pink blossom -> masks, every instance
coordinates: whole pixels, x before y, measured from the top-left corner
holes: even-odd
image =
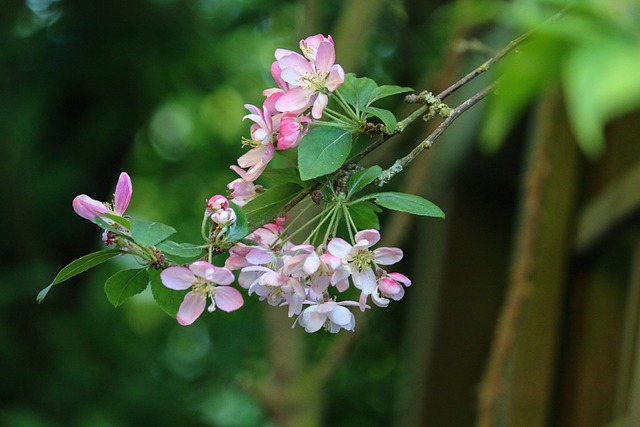
[[[277,61],[274,61],[271,66],[271,72],[272,76],[278,87],[274,88],[267,89],[263,91],[263,95],[268,99],[272,100],[276,100],[280,95],[290,89],[289,85],[281,78],[282,71]],[[292,53],[294,52],[286,50],[287,53]],[[279,50],[275,51],[278,52]]]
[[[240,175],[241,178],[246,181],[251,182],[255,181],[262,173],[266,169],[267,165],[273,157],[275,152],[274,146],[271,144],[258,146],[250,150],[238,159],[238,166],[231,166],[230,168]],[[241,168],[249,168],[246,170]]]
[[[262,109],[249,104],[245,104],[245,108],[249,109],[250,113],[242,118],[254,121],[250,131],[251,135],[251,139],[244,142],[244,144],[253,147],[238,159],[239,168],[235,166],[230,167],[235,171],[246,181],[253,182],[259,177],[273,157],[275,152],[274,143],[277,139],[277,133],[280,122],[280,114],[272,108],[272,102],[265,102]]]
[[[243,119],[248,119],[254,122],[250,129],[252,140],[247,142],[250,144],[261,145],[266,145],[275,141],[276,131],[279,125],[280,117],[279,113],[273,108],[271,102],[265,102],[262,109],[259,108],[250,104],[244,104],[245,108],[251,113],[244,116]]]
[[[243,243],[238,243],[229,250],[230,255],[225,262],[226,267],[231,270],[237,270],[248,266],[272,264],[278,255],[273,252],[270,248],[260,245],[249,246]],[[240,279],[240,283],[244,288],[242,277]]]
[[[262,227],[254,231],[249,237],[260,245],[266,247],[270,247],[275,246],[281,238],[281,235],[284,231],[284,225],[286,221],[287,217],[276,217],[273,223],[266,224]],[[282,249],[288,249],[294,246],[291,242],[287,242]]]
[[[215,223],[223,227],[227,227],[234,223],[237,219],[237,217],[234,210],[230,208],[220,209],[216,212],[211,215],[211,220]]]
[[[404,275],[400,273],[393,272],[388,274],[380,279],[378,287],[380,294],[386,297],[390,298],[394,300],[399,300],[403,297],[405,292],[403,286],[407,287],[411,285],[411,280]]]
[[[387,273],[380,269],[379,273],[382,277],[380,278],[376,290],[370,295],[374,304],[380,307],[387,307],[391,299],[396,300],[401,300],[405,293],[403,285],[407,287],[411,285],[411,280],[402,274],[400,273]],[[368,296],[363,293],[360,298],[360,303],[361,307],[365,306]]]
[[[248,287],[248,294],[256,293],[261,300],[266,300],[269,304],[274,306],[284,304],[289,305],[289,317],[301,313],[302,305],[306,298],[306,290],[301,281],[284,273],[281,271],[262,266],[249,266],[242,269],[242,273],[253,272],[257,273],[254,280]]]
[[[305,56],[291,51],[280,49],[276,51],[276,60],[280,73],[279,77],[283,82],[287,83],[289,88],[276,100],[275,107],[281,112],[299,113],[312,106],[312,117],[319,120],[328,102],[328,94],[336,90],[344,81],[344,71],[341,66],[335,63],[335,51],[332,39],[317,35],[306,39],[300,44],[305,46]]]
[[[331,240],[327,246],[329,253],[341,259],[346,266],[351,275],[352,280],[356,288],[360,289],[364,295],[370,295],[375,291],[377,283],[377,279],[373,269],[377,265],[388,265],[393,264],[401,260],[403,255],[402,250],[398,248],[381,247],[372,251],[368,249],[376,244],[380,239],[379,231],[372,229],[359,231],[354,237],[356,242],[353,246],[340,238],[335,238]]]
[[[238,243],[230,249],[230,255],[224,265],[231,270],[241,269],[238,281],[241,287],[248,289],[264,272],[259,269],[247,269],[244,267],[255,266],[267,266],[274,269],[280,268],[283,263],[283,251],[294,245],[288,241],[281,249],[277,244],[283,231],[283,222],[282,218],[276,218],[275,224],[267,224],[251,233],[246,239],[255,242],[255,245],[247,245],[243,243]]]
[[[330,284],[334,273],[341,265],[341,260],[333,255],[325,253],[319,256],[314,246],[306,244],[293,247],[290,251],[294,253],[292,257],[284,263],[282,271],[295,277],[307,278],[310,289],[316,294],[321,295],[326,291]],[[347,288],[338,287],[341,292]]]
[[[225,209],[229,208],[229,201],[225,196],[221,195],[213,195],[207,202],[207,208],[208,212],[213,213],[217,212],[221,209]]]
[[[319,47],[322,42],[329,42],[332,46],[334,43],[332,38],[329,34],[328,38],[321,34],[316,35],[307,37],[306,39],[300,41],[299,46],[301,51],[306,58],[311,61],[315,61],[317,53]]]
[[[238,290],[229,286],[235,279],[233,273],[226,268],[221,268],[204,261],[196,261],[188,267],[175,266],[165,269],[160,275],[163,285],[170,289],[179,290],[192,289],[185,296],[179,308],[176,318],[181,325],[190,325],[201,315],[205,308],[207,299],[212,300],[208,310],[213,311],[216,307],[227,312],[239,309],[244,303],[242,296]]]
[[[74,211],[80,216],[95,223],[95,217],[100,216],[111,222],[113,222],[100,214],[106,213],[123,216],[129,204],[132,193],[132,186],[130,177],[126,172],[122,172],[119,177],[114,194],[114,200],[113,204],[100,202],[84,194],[75,197],[72,203]]]
[[[279,135],[277,141],[277,149],[284,150],[297,147],[307,131],[305,124],[312,122],[312,121],[309,117],[302,115],[298,115],[290,113],[285,113],[281,119],[279,129]]]
[[[263,187],[255,184],[242,178],[238,178],[227,185],[227,187],[231,192],[232,201],[237,205],[241,207],[243,206],[251,200],[256,197],[258,193],[263,191]],[[241,169],[240,169],[243,173],[245,172]]]
[[[324,327],[331,333],[337,333],[340,329],[351,330],[355,329],[355,318],[353,314],[345,305],[357,305],[357,303],[348,301],[338,302],[322,299],[318,302],[312,302],[311,305],[303,310],[297,320],[300,325],[304,327],[306,332],[312,333],[317,331]]]

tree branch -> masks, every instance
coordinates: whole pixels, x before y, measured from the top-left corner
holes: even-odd
[[[456,119],[463,113],[488,95],[495,87],[498,84],[495,82],[490,85],[467,100],[451,111],[449,116],[424,140],[408,154],[395,162],[391,167],[382,172],[378,179],[378,183],[381,187],[388,182],[391,178],[401,171],[419,155],[423,151],[430,148],[433,144]]]

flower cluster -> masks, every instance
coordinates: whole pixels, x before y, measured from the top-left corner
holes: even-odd
[[[403,257],[402,249],[390,247],[374,247],[380,240],[374,203],[407,211],[401,200],[410,201],[412,211],[429,213],[430,205],[415,196],[393,193],[392,198],[376,193],[354,199],[354,194],[373,182],[382,170],[377,166],[366,168],[356,167],[346,171],[327,170],[324,175],[336,172],[342,175],[313,183],[317,188],[299,217],[308,209],[319,207],[321,212],[303,225],[292,227],[297,219],[277,218],[271,223],[255,228],[272,217],[273,199],[266,198],[269,214],[257,219],[249,214],[265,207],[242,210],[244,206],[265,190],[256,182],[278,150],[296,149],[312,125],[320,127],[319,118],[327,117],[341,128],[338,132],[350,148],[352,134],[345,117],[328,106],[329,97],[346,81],[344,71],[335,61],[333,38],[317,34],[300,41],[300,53],[278,48],[270,71],[277,86],[263,91],[265,98],[261,108],[250,104],[244,105],[249,112],[243,119],[251,120],[250,135],[243,143],[251,148],[231,168],[240,176],[228,184],[230,198],[217,194],[207,199],[201,229],[204,243],[199,245],[177,243],[167,239],[177,230],[167,225],[124,217],[132,195],[131,178],[124,172],[120,175],[112,203],[104,203],[81,194],[72,201],[75,212],[105,229],[104,240],[112,249],[90,255],[84,262],[96,265],[114,255],[127,254],[137,258],[142,268],[127,271],[110,279],[107,295],[114,305],[142,290],[151,281],[155,300],[182,325],[191,325],[205,310],[235,311],[244,305],[242,294],[231,285],[237,280],[239,286],[272,306],[286,306],[290,316],[308,332],[350,330],[355,329],[355,316],[348,307],[358,307],[362,312],[374,305],[385,308],[393,300],[400,300],[412,282],[400,272],[387,272],[386,267],[398,263]],[[336,103],[352,115],[359,130],[363,119],[348,104],[365,107],[373,101],[347,99],[339,90]],[[390,93],[401,93],[405,88],[387,86],[370,95],[371,99]],[[313,228],[298,245],[291,239],[313,224]],[[224,266],[215,266],[216,256],[228,252]],[[346,230],[349,240],[336,236]],[[174,291],[182,292],[185,296],[175,299]],[[335,158],[330,163],[339,164],[344,160]],[[354,85],[352,75],[346,85]],[[326,126],[337,126],[333,123],[322,122]],[[328,132],[335,137],[335,127]]]
[[[326,37],[319,34],[300,41],[301,54],[285,49],[276,49],[275,60],[271,67],[271,73],[278,87],[262,91],[265,98],[262,108],[249,104],[244,105],[250,113],[243,118],[254,122],[250,129],[250,137],[244,140],[245,145],[252,148],[238,159],[238,165],[230,166],[240,177],[227,185],[232,192],[233,201],[241,207],[262,189],[253,182],[260,176],[274,156],[276,150],[286,150],[296,147],[306,133],[308,125],[315,119],[320,119],[328,102],[328,96],[338,88],[345,80],[345,75],[341,66],[335,63],[335,48],[331,36]],[[310,108],[312,118],[307,115]]]
[[[362,311],[366,310],[369,295],[376,306],[385,307],[389,304],[389,299],[400,300],[404,294],[403,286],[410,286],[411,280],[399,273],[387,273],[381,266],[394,264],[402,259],[403,254],[400,249],[385,247],[370,249],[381,239],[378,230],[362,230],[355,234],[353,246],[340,238],[333,238],[327,244],[316,247],[310,244],[295,245],[286,238],[283,227],[284,220],[280,219],[276,223],[265,225],[246,238],[251,244],[239,243],[232,247],[225,266],[231,270],[239,270],[239,284],[251,294],[255,293],[263,300],[274,306],[288,306],[289,317],[297,315],[297,322],[308,332],[316,332],[322,328],[335,333],[341,329],[352,330],[355,325],[354,315],[344,306],[359,306]],[[337,302],[337,294],[344,294],[350,287],[351,283],[360,293],[359,301],[348,300]]]

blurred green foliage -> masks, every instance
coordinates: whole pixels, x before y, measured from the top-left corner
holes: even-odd
[[[1,246],[0,293],[0,425],[23,427],[52,426],[266,426],[264,409],[238,385],[240,377],[259,378],[270,369],[265,354],[265,334],[256,301],[248,297],[242,312],[211,316],[185,329],[157,308],[148,290],[114,310],[103,293],[104,281],[118,269],[135,267],[119,257],[56,288],[40,306],[34,297],[69,261],[101,248],[97,228],[73,214],[70,201],[81,192],[106,201],[119,171],[128,170],[135,190],[129,211],[137,218],[165,222],[179,229],[175,241],[198,241],[203,202],[214,193],[223,192],[234,175],[228,168],[242,152],[240,137],[248,130],[243,103],[260,104],[262,90],[273,85],[269,70],[275,47],[297,48],[297,41],[306,35],[304,2],[268,0],[184,0],[124,1],[30,0],[4,5],[0,28],[0,142],[4,201],[9,202],[3,210],[4,242]],[[390,418],[391,408],[367,399],[350,402],[349,396],[374,382],[377,390],[389,390],[397,356],[386,342],[367,341],[362,344],[379,353],[379,359],[360,363],[354,372],[337,377],[329,416],[347,411],[363,421]],[[384,37],[383,56],[366,52],[375,75],[388,75],[387,62],[394,56],[394,45]],[[321,3],[318,32],[328,33],[339,12],[339,1]],[[314,356],[322,353],[329,338],[320,338]],[[393,33],[401,32],[402,19],[396,16]]]
[[[497,94],[491,99],[483,136],[486,147],[495,149],[504,139],[526,106],[547,89],[561,84],[566,98],[568,116],[575,136],[583,152],[593,159],[604,152],[604,127],[611,120],[635,109],[640,105],[640,74],[632,72],[640,67],[640,4],[634,1],[618,0],[551,0],[537,1],[521,0],[505,6],[503,22],[519,31],[535,30],[533,37],[525,42],[519,51],[505,60],[498,72],[503,74]],[[559,12],[555,19],[548,18]]]
[[[103,292],[105,280],[120,269],[137,267],[120,257],[55,289],[40,306],[34,302],[37,294],[67,262],[101,248],[99,233],[92,224],[74,215],[70,201],[81,192],[106,201],[120,170],[132,175],[134,191],[129,212],[137,218],[170,224],[178,230],[175,242],[197,241],[205,199],[223,190],[234,175],[228,168],[242,152],[240,137],[248,131],[243,103],[260,104],[262,89],[272,85],[269,69],[275,47],[295,48],[300,37],[335,30],[346,0],[147,0],[143,1],[9,0],[0,16],[0,143],[3,238],[0,253],[0,425],[21,427],[88,426],[269,426],[269,415],[241,385],[264,377],[271,369],[265,352],[266,332],[257,300],[248,297],[242,311],[207,316],[185,329],[159,309],[147,290],[114,310]],[[570,26],[553,25],[505,63],[501,91],[491,102],[486,131],[489,141],[501,141],[517,117],[544,88],[559,81],[564,85],[573,123],[585,151],[596,155],[601,149],[601,124],[638,104],[638,75],[626,70],[637,67],[638,9],[633,1],[596,1],[581,3]],[[473,242],[481,255],[475,270],[452,263],[460,279],[452,289],[444,328],[455,331],[471,330],[472,338],[440,334],[465,372],[436,371],[435,379],[453,385],[428,402],[453,423],[473,417],[474,389],[493,321],[487,312],[499,298],[496,274],[507,254],[514,187],[520,153],[517,147],[503,148],[502,157],[480,166],[475,156],[466,173],[459,213],[467,227],[453,227],[464,260]],[[499,1],[456,1],[390,0],[383,3],[378,18],[365,24],[369,38],[365,49],[342,53],[354,62],[348,71],[374,78],[378,83],[410,86],[420,90],[439,73],[454,34],[469,23],[482,24],[496,17]],[[396,384],[402,373],[418,368],[405,364],[404,353],[410,351],[402,336],[407,300],[386,309],[369,312],[368,333],[362,336],[327,384],[325,398],[308,404],[324,406],[326,426],[390,426],[397,397]],[[519,31],[538,25],[548,14],[548,2],[517,1],[503,21]],[[318,360],[335,337],[327,335],[306,337],[310,363]],[[427,255],[421,241],[406,245],[407,265],[422,266]],[[425,137],[423,128],[392,148],[399,152]],[[480,132],[472,122],[464,122],[466,139]],[[478,229],[475,221],[500,223],[501,229]],[[451,164],[458,165],[467,152],[459,140],[459,148]],[[486,272],[486,289],[473,282],[477,271]],[[601,63],[619,77],[602,80]],[[476,56],[465,73],[481,62]]]

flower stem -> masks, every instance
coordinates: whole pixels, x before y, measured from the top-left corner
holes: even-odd
[[[360,116],[357,107],[355,112],[338,91],[337,90],[334,94],[338,102],[351,118],[357,123],[363,120]]]
[[[351,129],[359,126],[358,121],[344,115],[338,112],[327,107],[323,113],[333,120],[337,122],[344,128]],[[321,125],[326,122],[313,122],[317,125]]]
[[[272,246],[272,247],[279,243],[283,244],[292,239],[296,235],[306,228],[311,224],[316,221],[325,214],[325,211],[322,211],[316,215],[305,223],[297,228],[294,232],[286,236],[286,238],[282,238],[286,231],[292,226],[293,222],[288,225],[283,232],[280,239],[276,240]],[[310,203],[299,215],[300,216],[314,204]]]
[[[347,226],[347,228],[351,241],[352,244],[355,244],[355,240],[354,235],[355,235],[354,230],[357,230],[349,213],[346,204],[341,204],[343,214],[345,218],[345,222]],[[352,228],[352,223],[353,224],[353,231]]]
[[[206,227],[208,223],[209,217],[209,216],[206,211],[205,211],[202,223],[201,224],[201,234],[203,238],[205,241],[209,241],[209,237],[207,232],[206,231]]]
[[[331,215],[331,219],[324,236],[323,243],[327,242],[330,234],[335,235],[335,230],[331,230],[335,227],[337,230],[337,225],[335,225],[335,220],[339,212],[339,208],[337,204],[332,206]]]

